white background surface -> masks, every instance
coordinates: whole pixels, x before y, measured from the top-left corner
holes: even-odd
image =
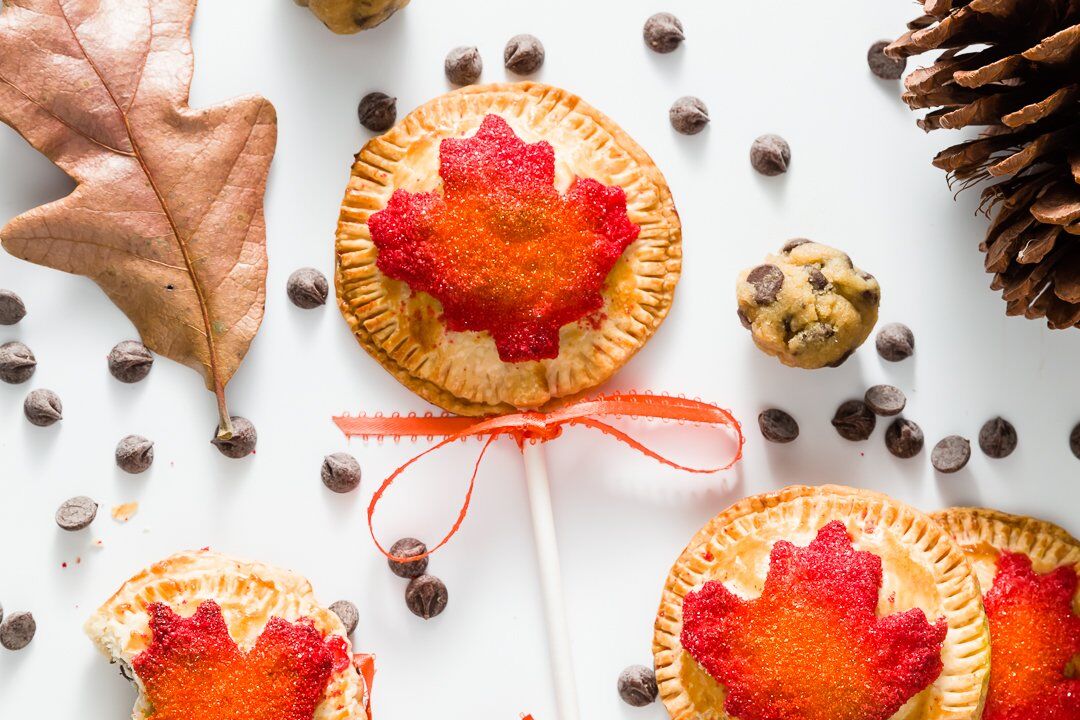
[[[574,90],[617,121],[651,153],[669,180],[684,224],[685,268],[673,313],[653,341],[610,386],[683,392],[732,407],[748,426],[747,454],[740,471],[709,479],[683,476],[584,431],[572,431],[548,448],[584,718],[662,718],[662,706],[636,710],[620,704],[613,685],[625,664],[650,662],[651,627],[663,580],[683,545],[708,518],[741,497],[798,482],[838,482],[882,490],[927,509],[973,502],[1044,517],[1080,534],[1080,463],[1068,452],[1067,433],[1080,416],[1077,378],[1080,331],[1050,333],[1040,322],[1006,318],[976,250],[986,222],[973,214],[977,193],[954,200],[929,158],[950,136],[923,136],[898,98],[899,84],[875,79],[865,65],[870,43],[899,33],[916,8],[904,0],[846,4],[843,12],[810,2],[759,0],[753,3],[631,0],[471,1],[418,0],[382,27],[357,36],[336,37],[289,0],[203,0],[195,18],[195,107],[255,91],[274,101],[281,131],[266,201],[270,266],[266,320],[229,392],[232,411],[253,418],[261,435],[257,455],[240,462],[224,459],[208,443],[216,419],[213,401],[194,372],[162,359],[140,385],[123,386],[107,374],[105,356],[115,342],[134,336],[132,326],[92,283],[0,255],[0,286],[17,290],[29,306],[29,317],[0,336],[29,343],[40,363],[31,384],[0,387],[0,601],[8,611],[32,609],[40,627],[35,642],[22,653],[0,652],[0,717],[112,720],[128,716],[134,694],[80,633],[83,619],[133,572],[177,550],[206,546],[292,568],[310,578],[323,601],[349,597],[361,608],[356,647],[379,655],[374,711],[382,720],[477,717],[512,720],[522,711],[555,720],[521,462],[509,440],[498,443],[482,470],[472,512],[461,534],[430,565],[451,589],[449,610],[426,624],[408,613],[402,600],[404,582],[389,573],[369,542],[362,512],[378,480],[422,446],[351,444],[366,473],[362,491],[342,498],[324,490],[317,475],[323,454],[348,447],[329,419],[339,411],[430,409],[395,382],[357,346],[335,307],[298,311],[285,299],[285,279],[296,266],[313,265],[331,275],[333,230],[351,159],[369,135],[356,122],[356,101],[376,88],[398,96],[399,116],[447,89],[441,60],[455,44],[478,44],[486,64],[484,81],[503,81],[502,46],[513,33],[533,32],[547,47],[547,62],[537,79]],[[916,331],[917,355],[899,366],[882,363],[869,345],[839,370],[790,370],[756,351],[734,315],[733,276],[794,235],[843,247],[883,285],[882,322],[905,321]],[[408,533],[431,539],[451,520],[476,446],[469,444],[419,468],[386,504],[379,531],[388,542]],[[909,416],[925,428],[928,450],[912,461],[895,460],[883,447],[884,422],[868,443],[840,439],[828,423],[837,404],[884,380],[908,392]],[[0,222],[69,191],[67,178],[5,127],[0,127]],[[946,433],[975,437],[982,422],[997,413],[1016,423],[1021,447],[1006,461],[989,461],[977,449],[968,468],[955,476],[935,476],[928,449]],[[759,178],[747,163],[750,142],[765,131],[783,134],[794,148],[791,171],[778,179]],[[640,40],[643,20],[658,9],[680,15],[689,39],[668,57],[650,53]],[[125,476],[112,465],[114,443],[129,432],[156,440],[157,464],[144,476]],[[710,106],[713,124],[698,137],[679,137],[668,126],[667,107],[682,94],[697,94]],[[52,523],[57,504],[73,494],[91,494],[104,507],[89,531],[66,535]],[[790,447],[765,446],[756,428],[756,414],[774,403],[792,411],[803,435]],[[22,399],[31,387],[52,387],[64,399],[64,421],[47,430],[23,420]],[[127,526],[112,522],[107,509],[132,499],[142,507]]]

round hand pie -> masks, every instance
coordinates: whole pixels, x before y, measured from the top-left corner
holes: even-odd
[[[357,156],[340,215],[336,243],[336,284],[340,307],[362,346],[402,383],[426,399],[458,414],[481,415],[528,409],[549,409],[604,382],[644,345],[668,312],[681,266],[681,228],[666,181],[647,154],[613,122],[572,94],[537,83],[469,86],[421,106],[383,136],[372,139]]]
[[[339,617],[316,602],[310,584],[297,575],[259,563],[238,561],[221,554],[204,551],[179,553],[135,575],[86,622],[85,631],[98,648],[122,667],[122,674],[137,685],[140,694],[133,713],[134,720],[219,720],[242,717],[246,720],[367,720],[366,684],[354,666],[350,643]]]
[[[1058,527],[1046,522],[985,509],[953,508],[933,516],[961,545],[981,584],[989,624],[993,657],[984,720],[1080,720],[1080,542]]]
[[[975,577],[958,546],[932,519],[883,495],[839,486],[795,487],[746,499],[720,514],[695,536],[673,568],[665,586],[654,633],[655,670],[661,696],[673,720],[976,720],[980,717],[990,663],[988,630]]]

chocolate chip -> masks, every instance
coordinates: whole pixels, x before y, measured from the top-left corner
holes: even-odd
[[[17,612],[12,614],[0,624],[0,643],[6,650],[15,651],[23,649],[31,643],[36,633],[36,623],[31,613],[27,612]]]
[[[816,322],[809,325],[797,334],[805,344],[819,343],[832,338],[836,333],[836,328],[832,324],[821,322]],[[840,357],[834,366],[838,366],[846,361],[847,357]]]
[[[153,355],[141,342],[128,340],[119,343],[113,347],[108,356],[108,368],[113,377],[122,382],[130,384],[138,382],[146,378],[152,368],[154,361]]]
[[[684,29],[680,20],[671,13],[661,12],[653,15],[647,19],[643,29],[643,37],[648,47],[658,53],[664,54],[672,52],[679,47],[685,38]]]
[[[941,473],[955,473],[962,469],[968,462],[971,456],[970,442],[966,439],[956,435],[952,435],[941,440],[934,448],[931,455],[931,461],[934,468]]]
[[[752,329],[752,323],[748,316],[740,309],[736,312],[741,324],[744,328],[749,330]]]
[[[902,412],[906,405],[906,397],[902,391],[892,385],[875,385],[867,390],[864,399],[866,404],[875,414],[883,416],[894,416]]]
[[[55,515],[55,521],[60,528],[66,531],[77,531],[88,527],[95,519],[99,505],[91,498],[84,496],[76,496],[65,501],[58,509]]]
[[[361,468],[355,457],[347,453],[339,452],[325,456],[321,470],[322,482],[327,488],[336,493],[346,493],[356,489],[361,483]]]
[[[257,444],[257,432],[250,420],[240,416],[231,416],[231,422],[233,429],[233,435],[227,439],[219,437],[217,428],[211,442],[226,457],[237,459],[243,458],[254,452]]]
[[[394,543],[388,552],[392,557],[407,558],[415,557],[427,553],[427,546],[420,540],[413,538],[403,538]],[[427,556],[414,562],[399,562],[388,558],[388,566],[394,574],[400,577],[410,579],[423,575],[426,571],[429,561]]]
[[[538,38],[530,34],[519,34],[511,38],[507,43],[504,49],[504,64],[505,68],[519,75],[529,75],[540,69],[545,59],[545,48]]]
[[[707,107],[703,101],[693,96],[685,96],[676,100],[669,109],[669,120],[673,128],[682,135],[694,135],[699,133],[709,124],[710,120]]]
[[[837,368],[843,365],[854,353],[854,349],[850,349],[834,361],[827,364],[827,367],[832,368]]]
[[[791,152],[789,144],[780,136],[773,134],[767,134],[759,137],[753,142],[750,153],[751,166],[759,173],[768,176],[776,176],[786,172],[791,161]]]
[[[24,402],[24,413],[28,421],[36,426],[43,427],[50,426],[62,419],[62,402],[56,393],[47,389],[35,389],[28,394]]]
[[[908,459],[920,453],[924,445],[924,434],[920,427],[912,421],[902,418],[897,418],[888,427],[885,434],[885,444],[890,453],[899,458]]]
[[[409,581],[405,593],[406,604],[412,613],[426,620],[441,614],[445,609],[448,603],[448,592],[444,583],[439,579],[430,575],[421,575]]]
[[[760,305],[767,305],[775,302],[784,282],[784,274],[780,268],[772,264],[762,264],[752,269],[745,280],[755,288],[755,304]]]
[[[883,327],[878,333],[876,339],[876,347],[879,354],[883,359],[892,362],[899,362],[911,356],[914,352],[915,341],[912,331],[905,325],[901,323],[892,323]]]
[[[1007,457],[1016,449],[1018,442],[1018,437],[1014,426],[1006,420],[999,416],[988,421],[982,426],[978,438],[979,446],[986,455],[995,459],[1001,459]]]
[[[138,435],[128,435],[119,441],[115,450],[115,460],[118,467],[125,472],[132,474],[140,474],[150,468],[154,460],[154,443],[146,438]]]
[[[808,279],[809,283],[814,290],[819,292],[824,291],[827,287],[829,282],[825,275],[817,268],[810,268],[808,271]]]
[[[378,91],[365,94],[358,105],[357,113],[361,125],[368,130],[375,132],[384,132],[390,129],[396,121],[397,116],[396,107],[396,98]]]
[[[35,356],[25,344],[17,341],[13,341],[0,345],[0,380],[10,384],[19,384],[27,381],[34,373],[37,365]]]
[[[781,252],[785,254],[788,254],[797,247],[814,242],[805,238],[796,238],[790,240],[782,247]]]
[[[634,665],[628,667],[621,672],[618,679],[617,687],[620,698],[626,703],[634,707],[643,707],[655,702],[658,696],[658,688],[654,671],[647,667],[640,665]]]
[[[352,602],[345,600],[338,600],[329,606],[329,610],[339,617],[346,630],[346,635],[352,635],[358,625],[359,619],[358,609]]]
[[[10,290],[0,289],[0,325],[10,326],[18,323],[25,317],[26,313],[25,305],[20,296]]]
[[[313,309],[326,304],[329,288],[327,279],[320,271],[306,266],[295,271],[289,276],[287,283],[287,295],[294,305],[303,309]]]
[[[789,443],[795,440],[799,434],[799,427],[796,420],[788,413],[780,409],[770,408],[759,414],[758,420],[761,433],[766,440],[776,443]]]
[[[867,60],[872,73],[879,78],[889,80],[896,80],[901,78],[906,68],[906,58],[893,58],[886,55],[884,50],[891,42],[887,40],[882,40],[872,44],[867,53]]]
[[[844,438],[851,441],[863,441],[869,438],[876,425],[876,417],[867,405],[862,400],[850,400],[841,404],[837,410],[832,420],[832,424],[839,434]]]
[[[473,46],[459,46],[450,51],[446,57],[444,64],[444,69],[446,76],[451,83],[458,85],[469,85],[478,81],[482,73],[483,65],[481,57],[477,48]]]
[[[1070,449],[1076,458],[1080,459],[1080,424],[1078,424],[1071,430],[1069,441]]]

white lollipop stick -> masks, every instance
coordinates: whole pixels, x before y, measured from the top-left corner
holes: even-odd
[[[570,639],[563,592],[555,526],[544,451],[541,443],[526,441],[523,448],[526,482],[528,489],[548,634],[548,639],[559,720],[579,720],[580,716],[571,653]]]

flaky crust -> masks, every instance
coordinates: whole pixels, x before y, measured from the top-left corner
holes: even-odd
[[[571,93],[541,84],[527,82],[467,87],[439,97],[416,109],[387,133],[370,141],[356,157],[340,215],[336,239],[336,287],[340,308],[361,345],[397,379],[425,399],[452,412],[467,415],[504,413],[520,409],[550,409],[603,383],[645,344],[669,311],[681,267],[681,226],[667,183],[649,156],[615,123]],[[489,332],[446,332],[441,319],[441,304],[426,293],[411,294],[406,284],[385,277],[376,266],[377,251],[370,237],[367,220],[386,205],[393,190],[430,191],[439,187],[439,141],[473,133],[487,114],[499,114],[525,142],[548,141],[555,149],[557,189],[565,192],[576,175],[625,189],[630,220],[640,227],[640,236],[625,252],[607,278],[601,318],[596,326],[582,322],[565,325],[560,332],[560,354],[556,359],[519,363],[502,363]]]
[[[893,720],[976,720],[981,716],[989,670],[989,633],[977,582],[958,545],[931,518],[882,494],[839,486],[810,487],[794,486],[775,493],[754,496],[737,503],[709,522],[692,540],[674,566],[665,586],[654,630],[654,662],[661,697],[673,720],[727,720],[731,717],[722,709],[726,691],[680,646],[683,597],[709,580],[720,580],[741,597],[759,596],[767,573],[771,548],[781,538],[800,546],[808,545],[822,526],[835,519],[845,523],[855,547],[881,556],[884,578],[878,608],[883,615],[920,607],[931,621],[944,616],[949,628],[942,652],[944,669],[934,684],[912,699],[894,716]]]
[[[1080,542],[1059,526],[1048,522],[1025,516],[1013,515],[985,508],[950,508],[932,516],[960,545],[976,573],[984,593],[991,588],[996,575],[998,555],[1003,550],[1026,555],[1031,559],[1034,572],[1047,573],[1061,566],[1072,565],[1080,574]],[[1080,588],[1073,599],[1074,610],[1080,615]]]
[[[150,639],[149,620],[146,609],[152,603],[164,603],[181,616],[190,616],[204,600],[214,600],[220,607],[231,636],[242,649],[253,645],[271,618],[278,617],[291,622],[307,617],[324,636],[337,635],[349,641],[339,617],[318,603],[307,580],[295,574],[262,563],[237,560],[218,553],[198,551],[179,553],[153,565],[132,577],[86,621],[84,630],[96,646],[114,662],[121,662],[130,667],[132,659],[146,647]],[[367,720],[364,704],[364,683],[351,663],[348,668],[332,675],[324,698],[315,711],[314,720]],[[133,712],[133,720],[144,720],[149,712],[140,681],[135,677],[140,693]]]

